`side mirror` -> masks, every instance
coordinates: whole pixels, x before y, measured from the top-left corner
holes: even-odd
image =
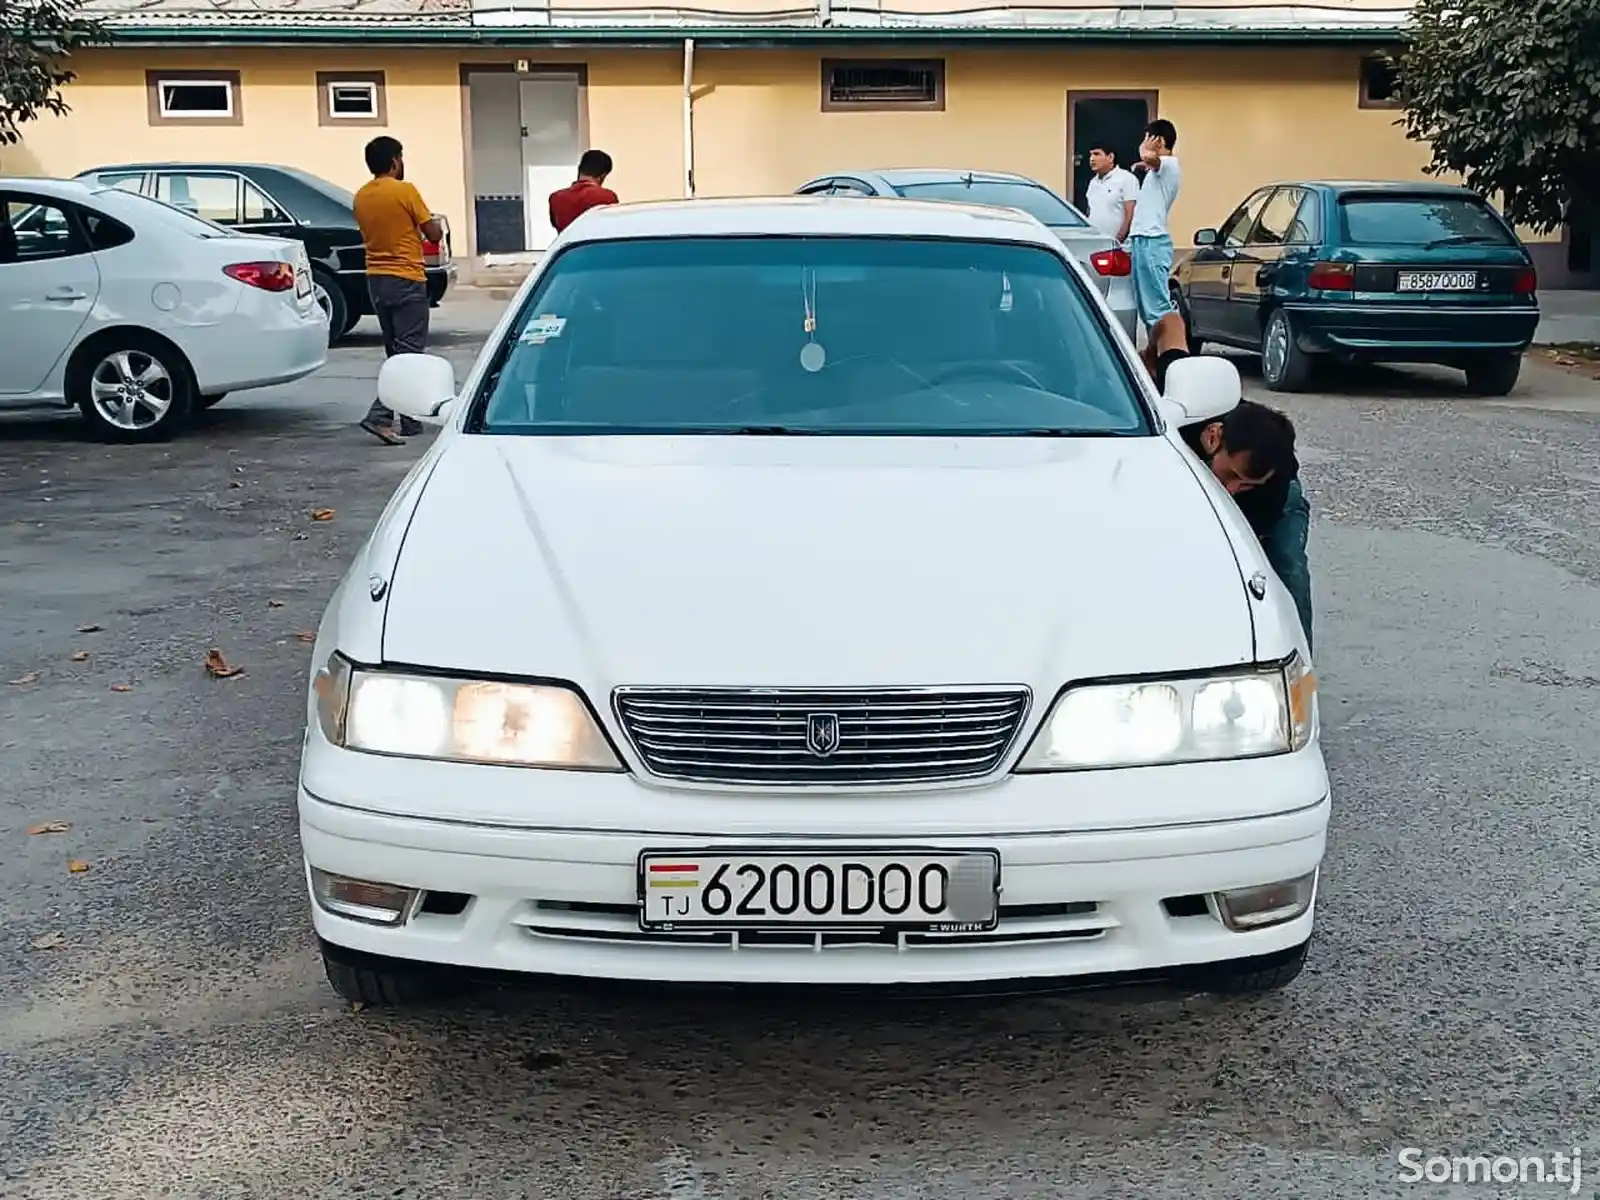
[[[1162,409],[1169,419],[1179,426],[1217,419],[1237,407],[1242,398],[1242,382],[1236,367],[1230,359],[1214,356],[1195,356],[1172,362],[1166,370]]]
[[[1198,247],[1215,245],[1219,239],[1218,230],[1211,228],[1206,228],[1197,231],[1194,236],[1194,243]]]
[[[442,417],[455,399],[456,386],[453,366],[445,358],[428,354],[402,353],[387,358],[380,370],[377,382],[377,395],[380,402],[398,414],[420,420],[435,421]]]

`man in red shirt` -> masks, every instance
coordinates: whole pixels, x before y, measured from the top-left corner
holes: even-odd
[[[558,234],[584,212],[593,207],[620,203],[617,194],[602,185],[613,168],[613,161],[606,152],[595,149],[584,151],[578,166],[576,181],[567,187],[553,192],[549,197],[549,222]]]

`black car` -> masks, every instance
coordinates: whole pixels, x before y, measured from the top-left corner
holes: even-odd
[[[1261,352],[1264,381],[1274,390],[1294,391],[1306,386],[1316,365],[1325,361],[1437,364],[1461,369],[1472,392],[1499,396],[1511,392],[1539,321],[1536,268],[1512,227],[1482,198],[1464,187],[1433,182],[1304,181],[1269,184],[1250,194],[1219,227],[1196,232],[1194,255],[1173,274],[1171,292],[1189,327],[1191,347],[1207,341]]]
[[[362,238],[353,210],[353,194],[337,185],[293,167],[225,162],[156,162],[101,166],[82,172],[78,176],[147,195],[233,229],[294,239],[305,243],[312,267],[315,296],[328,314],[331,342],[341,339],[365,315],[371,315]],[[443,243],[423,242],[429,301],[436,306],[455,278],[448,223],[440,216],[444,231]]]

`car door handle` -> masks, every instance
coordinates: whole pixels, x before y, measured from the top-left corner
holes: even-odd
[[[1222,279],[1227,280],[1231,277],[1231,265],[1226,265],[1222,267],[1221,275]]]
[[[46,299],[52,301],[73,301],[87,298],[87,293],[70,287],[59,287],[52,290],[46,294]]]

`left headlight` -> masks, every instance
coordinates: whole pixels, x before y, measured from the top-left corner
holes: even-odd
[[[488,764],[619,772],[625,770],[578,692],[566,686],[464,679],[356,668],[337,653],[318,672],[313,683],[320,728],[329,742],[349,749],[387,755]]]
[[[1070,688],[1059,696],[1017,767],[1018,772],[1081,770],[1249,758],[1295,751],[1307,745],[1315,734],[1317,719],[1315,675],[1297,654],[1285,663],[1172,679],[1148,679]]]

